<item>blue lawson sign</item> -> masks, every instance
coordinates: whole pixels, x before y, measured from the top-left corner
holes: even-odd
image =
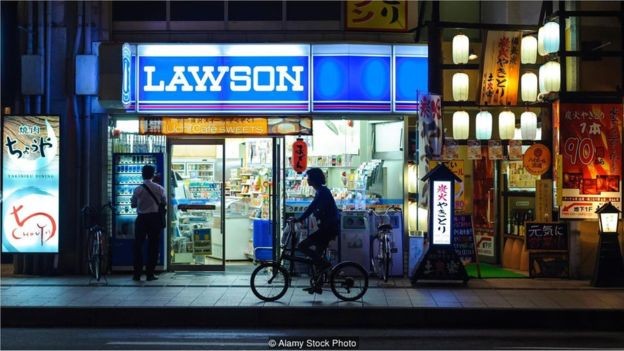
[[[147,44],[132,45],[126,44],[123,59],[124,70],[123,101],[128,111],[136,111],[140,113],[195,114],[220,113],[267,113],[288,114],[316,112],[417,113],[418,95],[427,91],[427,48],[421,45],[307,44],[229,44],[225,45]]]
[[[305,113],[309,112],[309,45],[138,45],[138,91],[137,108],[139,112],[158,113],[205,113],[222,112],[243,113],[251,111],[258,112]]]

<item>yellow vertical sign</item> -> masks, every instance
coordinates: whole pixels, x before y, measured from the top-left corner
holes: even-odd
[[[403,31],[407,31],[407,1],[393,1],[366,0],[362,1],[345,1],[346,5],[345,20],[347,29],[362,30]]]

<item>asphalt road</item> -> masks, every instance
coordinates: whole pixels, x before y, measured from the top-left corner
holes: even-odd
[[[541,350],[572,349],[624,349],[624,332],[608,332],[521,330],[490,330],[479,329],[471,330],[407,329],[393,330],[371,329],[335,329],[331,330],[311,329],[256,329],[223,329],[219,330],[183,329],[125,329],[51,328],[42,329],[3,328],[0,332],[1,336],[0,349],[5,350],[120,350],[210,350],[214,349],[225,350],[261,350],[279,349],[280,341],[283,349],[306,349],[307,345],[315,349],[338,349],[341,345],[350,350],[354,346],[360,349],[394,350],[415,349],[450,349],[454,350],[465,349]],[[270,347],[275,343],[277,347]]]

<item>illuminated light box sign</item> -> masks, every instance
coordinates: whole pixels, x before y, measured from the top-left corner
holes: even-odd
[[[418,97],[427,91],[427,47],[422,45],[304,44],[237,44],[215,45],[185,44],[124,44],[122,59],[123,65],[122,101],[127,111],[150,114],[264,113],[287,114],[317,112],[416,113]]]
[[[420,97],[428,93],[428,50],[426,46],[403,45],[395,45],[393,48],[393,80],[395,81],[393,93],[393,111],[398,112],[413,113],[418,110],[418,102]]]
[[[454,214],[451,203],[453,200],[452,196],[451,181],[433,181],[433,208],[431,209],[433,217],[432,228],[432,241],[434,245],[447,245],[451,244],[452,219]]]
[[[2,216],[2,253],[58,253],[59,241],[59,141],[60,132],[58,116],[3,116],[2,121],[3,154],[2,159],[2,184],[3,198],[1,210]]]
[[[270,45],[236,44],[228,45],[186,45],[165,44],[161,45],[137,45],[138,73],[138,89],[137,108],[138,112],[157,113],[200,113],[223,112],[239,113],[248,111],[263,112],[309,112],[309,45],[274,44]]]
[[[313,112],[337,112],[354,111],[387,113],[392,111],[391,88],[392,84],[391,71],[392,45],[327,44],[329,45],[312,45],[313,65],[313,81],[314,89],[312,107]]]
[[[183,118],[161,117],[141,117],[139,121],[139,134],[164,135],[244,135],[267,136],[271,135],[275,136],[288,135],[312,135],[312,118],[308,117],[292,118],[270,117],[271,118],[259,117],[245,117],[241,118],[231,117],[226,118],[212,117],[189,117]]]

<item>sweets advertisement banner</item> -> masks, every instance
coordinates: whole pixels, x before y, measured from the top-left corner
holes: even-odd
[[[2,216],[2,253],[58,253],[59,243],[59,156],[60,116],[3,116],[2,121],[2,190],[3,198],[1,210]]]
[[[312,119],[307,117],[285,118],[270,118],[258,117],[242,118],[192,117],[183,118],[165,117],[140,117],[139,124],[139,134],[164,135],[246,135],[269,136],[274,135],[278,136],[283,135],[312,135]]]
[[[622,134],[623,106],[619,104],[575,104],[561,103],[559,112],[560,122],[560,151],[562,155],[562,203],[560,209],[561,218],[572,219],[578,219],[597,218],[595,211],[602,203],[610,202],[621,210],[622,174]]]

